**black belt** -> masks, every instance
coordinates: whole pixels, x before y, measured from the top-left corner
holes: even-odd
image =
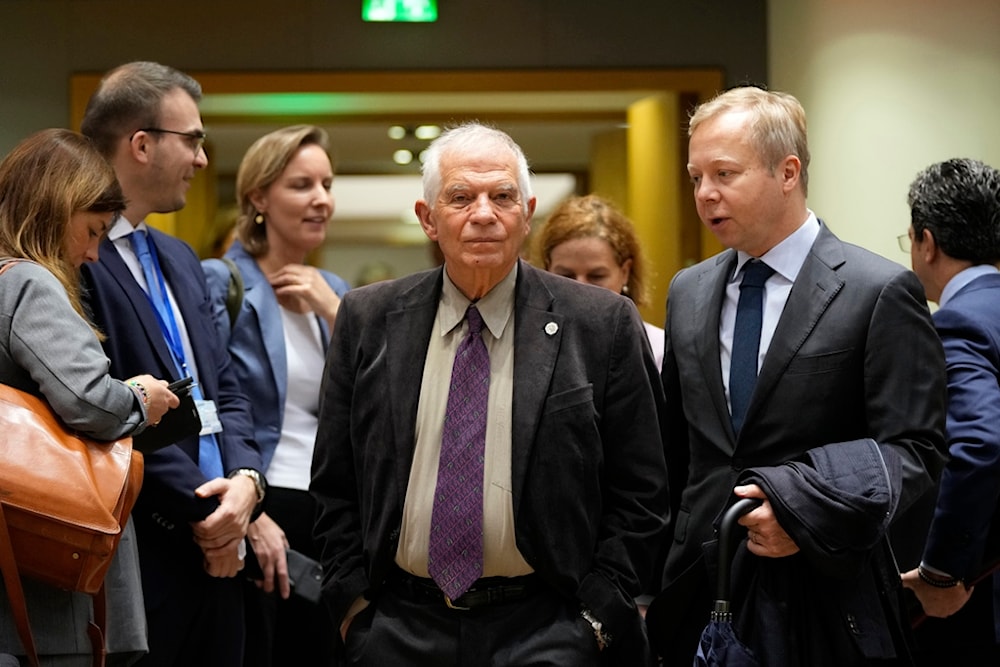
[[[524,600],[542,588],[541,582],[537,575],[533,574],[515,577],[491,577],[478,579],[466,593],[453,600],[442,591],[432,579],[415,576],[398,568],[387,579],[387,586],[396,593],[413,600],[430,601],[442,603],[449,608],[459,610],[469,610],[500,603]]]

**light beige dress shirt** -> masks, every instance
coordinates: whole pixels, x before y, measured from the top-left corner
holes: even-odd
[[[488,400],[484,473],[484,569],[483,576],[520,576],[533,571],[516,547],[511,484],[512,404],[514,348],[514,291],[517,275],[517,264],[507,276],[475,304],[486,322],[482,334],[490,359],[490,383]],[[430,527],[444,422],[453,362],[458,346],[466,334],[465,312],[471,303],[451,281],[445,270],[441,297],[429,342],[422,379],[416,419],[415,449],[404,506],[403,523],[395,561],[401,568],[417,576],[429,577],[427,565]]]

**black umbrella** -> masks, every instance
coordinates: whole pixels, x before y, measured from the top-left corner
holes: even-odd
[[[693,663],[694,667],[759,667],[760,663],[751,650],[738,639],[732,623],[733,616],[730,607],[730,574],[733,552],[732,543],[738,519],[762,504],[763,500],[746,498],[736,502],[723,514],[718,531],[718,553],[716,599],[710,622],[703,631]]]

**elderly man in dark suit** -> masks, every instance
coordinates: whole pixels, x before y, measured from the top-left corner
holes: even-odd
[[[197,255],[186,243],[145,225],[147,214],[172,212],[184,206],[191,177],[207,164],[198,102],[201,88],[190,76],[157,63],[134,61],[107,73],[88,105],[81,129],[112,163],[129,205],[101,245],[100,260],[82,270],[95,323],[107,336],[104,346],[113,374],[125,377],[145,372],[173,380],[193,376],[203,430],[146,456],[145,482],[134,511],[149,632],[149,655],[142,660],[143,665],[242,665],[243,610],[241,582],[235,577],[243,567],[244,540],[249,522],[264,496],[261,459],[254,440],[249,406],[214,327],[205,281]]]
[[[427,236],[441,246],[445,267],[348,292],[340,308],[327,363],[311,488],[320,506],[316,532],[323,542],[324,598],[340,626],[349,665],[643,665],[649,660],[648,646],[634,599],[651,564],[651,543],[665,524],[666,477],[658,427],[662,400],[654,361],[636,309],[627,298],[534,269],[518,260],[535,205],[524,153],[504,132],[470,123],[448,131],[432,143],[424,167],[424,197],[415,208]],[[480,406],[467,413],[459,404]]]
[[[897,264],[839,240],[806,206],[808,157],[804,111],[794,96],[748,87],[728,91],[698,108],[690,119],[689,169],[701,221],[729,250],[678,273],[669,292],[663,377],[668,412],[666,436],[674,528],[663,581],[667,587],[650,609],[650,625],[669,664],[691,664],[699,629],[706,624],[714,586],[707,584],[714,523],[725,508],[741,496],[765,501],[739,521],[748,529],[747,546],[738,553],[735,610],[748,612],[736,621],[742,638],[768,667],[883,664],[906,654],[898,610],[901,586],[885,537],[892,521],[935,482],[943,462],[944,375],[942,354],[918,278]]]
[[[942,475],[936,510],[920,566],[903,574],[903,584],[914,591],[928,617],[916,630],[920,665],[1000,665],[1000,574],[990,574],[1000,561],[1000,356],[1000,171],[973,159],[952,159],[932,165],[918,174],[910,188],[911,227],[900,243],[909,246],[913,270],[923,283],[929,299],[940,305],[932,318],[944,345],[948,377],[947,433],[950,459]],[[968,586],[982,578],[970,593]]]

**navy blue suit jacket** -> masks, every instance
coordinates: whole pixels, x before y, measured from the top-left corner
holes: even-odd
[[[253,438],[249,401],[241,391],[226,349],[221,345],[212,320],[207,288],[198,257],[187,243],[150,228],[151,238],[156,245],[163,273],[181,312],[194,353],[203,396],[216,402],[224,431],[217,435],[226,474],[238,468],[262,469],[261,459]],[[89,305],[96,325],[108,336],[103,348],[111,361],[110,374],[121,379],[145,373],[164,379],[177,379],[177,372],[151,303],[110,240],[102,242],[99,262],[83,266],[82,272]],[[145,456],[145,479],[133,516],[140,539],[140,549],[146,569],[145,554],[155,550],[165,558],[182,558],[193,571],[202,572],[201,552],[193,542],[189,524],[204,519],[218,506],[216,499],[197,499],[193,491],[206,481],[198,466],[198,437],[194,436]]]
[[[957,292],[932,318],[944,345],[948,378],[947,438],[951,457],[942,474],[937,504],[924,555],[926,564],[962,579],[971,580],[979,571],[985,559],[996,559],[1000,553],[988,553],[987,540],[1000,496],[1000,274],[989,274],[977,278]]]

